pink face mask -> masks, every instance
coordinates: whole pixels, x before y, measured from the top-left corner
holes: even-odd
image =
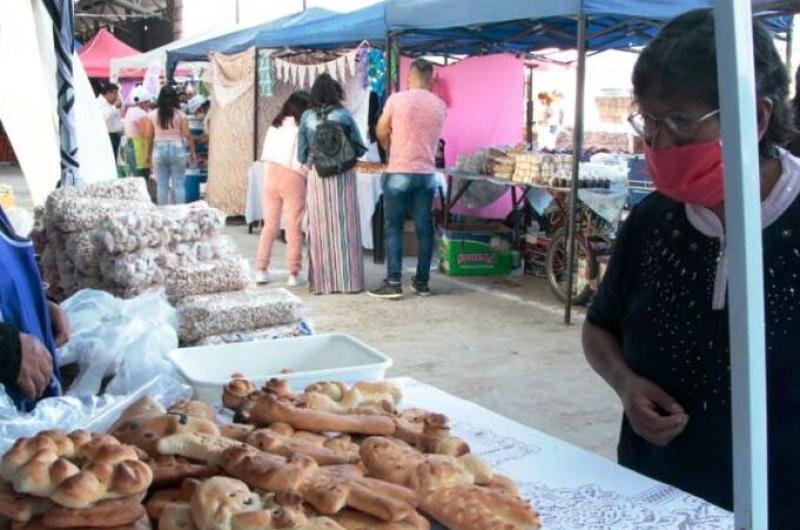
[[[665,195],[679,202],[694,204],[706,207],[714,207],[724,202],[724,189],[721,141],[717,139],[711,141],[661,149],[655,149],[645,145],[645,151],[647,167],[656,188]]]

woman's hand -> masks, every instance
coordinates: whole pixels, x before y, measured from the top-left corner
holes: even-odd
[[[68,342],[70,337],[70,327],[68,318],[66,312],[56,303],[49,301],[48,304],[48,308],[51,319],[54,337],[58,347],[62,346]]]
[[[620,390],[620,396],[628,419],[635,433],[652,444],[662,447],[667,445],[684,431],[689,421],[689,417],[680,405],[659,386],[645,378],[635,375],[631,375],[626,378]]]
[[[21,359],[19,375],[16,382],[21,391],[30,399],[35,399],[41,397],[51,380],[53,373],[53,364],[51,355],[37,338],[28,334],[20,333],[21,350]]]

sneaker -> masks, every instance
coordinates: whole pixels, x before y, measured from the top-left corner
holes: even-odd
[[[304,274],[302,272],[289,276],[287,282],[287,287],[296,287],[305,284],[307,280]]]
[[[400,283],[394,283],[384,279],[382,286],[376,289],[370,290],[366,293],[372,297],[386,299],[400,299],[403,295],[402,287]]]
[[[258,284],[263,284],[272,283],[273,279],[271,275],[268,271],[256,271],[255,276],[255,282]]]
[[[411,282],[411,290],[419,296],[426,297],[432,295],[431,290],[428,283],[421,283],[417,281],[416,277],[412,277]]]

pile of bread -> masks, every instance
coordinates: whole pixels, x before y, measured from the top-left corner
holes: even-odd
[[[273,380],[259,391],[246,379],[235,378],[226,386],[222,402],[235,411],[234,423],[218,425],[215,411],[203,402],[183,401],[166,410],[146,397],[129,408],[107,434],[44,432],[33,438],[19,440],[0,462],[3,486],[0,492],[0,515],[11,520],[13,530],[113,528],[120,530],[258,530],[281,529],[318,530],[429,530],[427,515],[451,530],[528,530],[540,528],[538,516],[519,495],[512,480],[494,473],[487,464],[471,453],[467,443],[451,434],[445,416],[418,409],[399,411],[400,391],[389,383],[359,383],[351,387],[340,383],[318,383],[301,394],[292,393],[284,381]]]

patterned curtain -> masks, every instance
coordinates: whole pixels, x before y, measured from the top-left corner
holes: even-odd
[[[58,108],[61,151],[61,186],[72,186],[80,184],[77,141],[74,124],[74,108],[75,100],[73,84],[73,72],[72,61],[74,49],[74,0],[42,0],[53,22],[53,30],[57,67]]]

